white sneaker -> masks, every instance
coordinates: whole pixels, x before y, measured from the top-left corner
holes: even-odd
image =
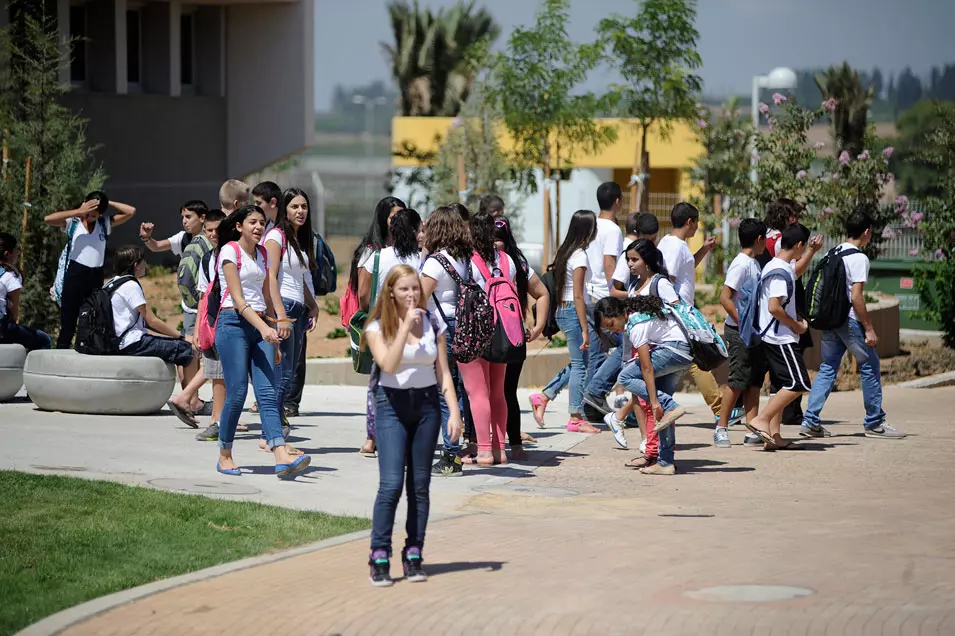
[[[906,437],[906,433],[900,431],[890,426],[884,424],[874,429],[865,429],[865,437],[871,438],[892,439],[902,439]]]
[[[622,449],[628,449],[628,445],[622,423],[615,416],[615,412],[610,412],[604,417],[604,421],[613,433],[614,440]]]
[[[640,453],[645,455],[647,442],[646,438],[643,438],[639,446],[639,449]]]

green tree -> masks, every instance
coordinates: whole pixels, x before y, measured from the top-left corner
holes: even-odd
[[[860,74],[850,66],[847,61],[840,67],[833,66],[815,76],[815,82],[824,99],[835,99],[835,109],[830,118],[832,124],[831,131],[834,145],[839,152],[845,150],[854,156],[859,154],[864,148],[863,144],[868,124],[868,113],[875,91],[873,86],[864,87]]]
[[[10,159],[0,180],[0,226],[17,236],[21,244],[24,280],[20,317],[21,322],[52,332],[58,325],[58,311],[49,294],[65,239],[63,233],[44,224],[43,217],[52,212],[76,207],[86,193],[101,186],[105,178],[101,169],[91,159],[85,136],[85,120],[59,103],[68,88],[59,82],[59,70],[69,63],[61,52],[57,34],[55,14],[47,11],[47,3],[18,2],[11,6],[11,23],[0,32],[0,126]],[[30,204],[25,208],[27,158],[32,162],[30,189],[26,194]],[[23,231],[24,209],[27,213],[27,230]]]
[[[930,133],[941,125],[948,113],[955,113],[955,103],[923,100],[900,115],[896,124],[897,136],[894,142],[895,150],[890,166],[896,176],[896,190],[915,199],[943,196],[943,188],[933,165],[923,158],[920,152],[922,143]]]
[[[697,99],[702,87],[702,80],[695,72],[703,63],[695,47],[699,36],[695,27],[696,6],[695,0],[639,0],[639,9],[632,19],[615,14],[601,20],[596,31],[608,47],[608,60],[618,71],[626,83],[612,87],[620,114],[636,119],[640,140],[640,165],[638,174],[635,166],[634,174],[639,184],[639,204],[632,207],[641,211],[648,211],[650,188],[650,159],[646,141],[649,129],[655,125],[665,140],[669,135],[674,121],[695,119],[697,114]]]
[[[896,106],[897,112],[903,112],[917,103],[923,96],[923,88],[921,80],[915,75],[909,67],[906,67],[898,77],[896,85]]]
[[[404,0],[394,0],[388,7],[394,43],[381,43],[382,48],[391,65],[393,78],[399,93],[399,113],[408,116],[456,116],[467,100],[481,66],[481,52],[500,35],[500,28],[485,9],[475,9],[475,2],[460,2],[451,8],[434,13],[429,9],[422,9],[416,0],[411,4]]]
[[[556,145],[561,148],[563,167],[572,162],[576,152],[594,152],[616,138],[616,128],[598,122],[594,117],[605,105],[594,93],[579,92],[579,86],[600,60],[600,48],[595,45],[579,45],[571,42],[567,30],[569,0],[544,0],[537,13],[535,24],[529,27],[515,27],[504,50],[492,58],[488,86],[488,96],[514,141],[515,148],[512,161],[521,174],[520,187],[528,191],[536,187],[531,177],[534,169],[541,169],[544,177],[544,260],[548,262],[553,243],[550,213],[546,185],[557,158]]]

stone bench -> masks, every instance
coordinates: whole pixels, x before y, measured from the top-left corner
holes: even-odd
[[[15,344],[1,344],[0,349],[0,402],[8,401],[14,398],[23,385],[23,374],[25,361],[27,357],[27,351],[23,346]]]
[[[80,354],[71,350],[42,350],[29,353],[22,377],[31,399],[40,410],[87,414],[110,414],[139,415],[155,413],[161,410],[171,395],[177,379],[175,366],[153,357],[115,356],[93,356]]]

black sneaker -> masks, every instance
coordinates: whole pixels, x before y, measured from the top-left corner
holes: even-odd
[[[214,422],[206,428],[196,435],[196,441],[218,441],[219,433],[219,422]]]
[[[394,582],[390,575],[390,560],[387,552],[383,550],[377,550],[372,552],[369,562],[370,570],[370,581],[373,586],[380,587],[387,587],[392,586]]]
[[[447,477],[463,475],[462,460],[457,456],[447,451],[443,451],[440,459],[432,466],[432,474],[435,475]]]
[[[601,414],[602,418],[611,411],[605,399],[585,392],[583,396],[583,402]]]
[[[428,576],[423,570],[423,561],[419,547],[409,547],[402,551],[402,561],[405,579],[410,582],[424,582],[428,580]]]
[[[295,417],[299,417],[299,406],[295,405],[296,406],[284,406],[284,410],[286,418]]]

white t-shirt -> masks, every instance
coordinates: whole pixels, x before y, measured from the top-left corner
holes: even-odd
[[[166,239],[170,244],[170,250],[174,255],[182,257],[183,250],[183,242],[187,234],[185,231],[180,231]],[[191,235],[189,239],[184,245],[188,245],[192,238]]]
[[[380,385],[384,387],[402,389],[431,387],[437,384],[435,369],[435,363],[437,356],[437,337],[447,332],[447,326],[438,314],[433,315],[438,328],[437,335],[427,316],[422,317],[423,325],[421,338],[414,344],[409,343],[405,344],[401,362],[397,371],[393,374],[389,374],[382,371],[380,377]],[[381,329],[380,321],[375,320],[366,327],[366,333],[371,332],[380,333]]]
[[[587,252],[582,249],[577,249],[570,257],[567,262],[564,284],[561,294],[561,301],[566,302],[574,302],[574,289],[573,285],[574,277],[574,270],[581,268],[585,268],[584,280],[587,287],[590,286],[588,281],[591,281],[591,268]],[[587,289],[584,293],[585,302],[589,304],[590,300]]]
[[[760,268],[758,262],[753,258],[742,252],[740,252],[731,263],[727,271],[726,278],[724,285],[736,292],[740,290],[749,280],[754,280],[760,276]],[[726,325],[736,327],[738,326],[737,321],[727,314]]]
[[[610,256],[616,258],[621,252],[623,248],[623,235],[618,224],[612,220],[598,217],[596,223],[596,236],[586,249],[591,271],[587,291],[590,296],[598,300],[609,296],[609,288],[604,267],[604,256]]]
[[[495,254],[494,263],[488,268],[493,275],[493,268],[497,267],[503,271],[501,264],[502,255],[506,261],[508,269],[508,278],[512,281],[516,281],[516,274],[517,268],[512,258],[507,254],[501,251],[495,250]],[[478,268],[471,262],[471,272],[472,278],[483,290],[486,284],[486,280]],[[481,258],[479,255],[477,258]]]
[[[618,256],[616,265],[612,277],[612,281],[617,281],[623,284],[624,289],[628,289],[630,283],[631,275],[628,262],[627,263],[626,252]]]
[[[859,253],[850,255],[843,258],[844,267],[846,271],[847,291],[850,301],[849,320],[858,320],[854,307],[851,306],[851,292],[853,283],[867,283],[870,264],[868,257],[864,253],[860,252]],[[859,249],[850,243],[844,243],[838,246],[838,252],[848,249]]]
[[[778,258],[772,258],[762,270],[761,276],[764,280],[760,287],[759,310],[759,326],[760,332],[766,329],[775,319],[769,311],[769,298],[781,298],[781,303],[786,303],[785,310],[790,319],[797,320],[795,298],[790,298],[787,304],[789,289],[785,276],[789,276],[793,296],[795,292],[795,275],[794,266],[790,263]],[[798,343],[799,337],[791,329],[780,323],[774,323],[761,338],[764,342],[777,345]],[[774,270],[783,270],[783,274],[766,279],[767,274]]]
[[[139,342],[147,331],[144,319],[137,309],[147,303],[141,286],[137,280],[129,280],[115,289],[111,297],[115,335],[119,337],[126,331],[120,343],[120,349],[124,349],[134,343]],[[113,277],[107,284],[115,280],[120,277]]]
[[[667,270],[670,276],[674,278],[677,290],[684,302],[690,305],[694,305],[695,283],[695,260],[686,242],[672,235],[667,235],[660,240],[658,248],[662,253]]]
[[[208,289],[210,282],[215,275],[216,260],[213,256],[208,259],[207,269],[200,266],[198,275],[197,288],[200,294],[204,294]]]
[[[78,224],[73,234],[73,241],[70,253],[70,259],[90,268],[98,268],[104,265],[107,238],[111,231],[110,216],[101,216],[94,226],[93,232],[89,233],[84,222],[78,218],[70,219],[64,229],[68,235],[71,224]]]
[[[303,251],[300,260],[294,249],[287,247],[282,231],[276,228],[272,228],[265,237],[266,241],[273,240],[280,245],[283,251],[277,278],[280,289],[280,294],[283,299],[305,304],[305,288],[307,287],[314,297],[314,291],[307,252]]]
[[[263,285],[266,277],[267,267],[267,261],[257,248],[254,260],[248,253],[242,253],[239,274],[243,297],[253,311],[264,312],[267,307],[263,292]],[[242,250],[237,245],[230,243],[221,248],[219,256],[219,280],[222,297],[220,308],[235,307],[231,294],[227,294],[228,286],[222,264],[227,262],[238,263],[237,249]]]
[[[662,320],[656,318],[637,323],[627,332],[634,352],[645,343],[651,347],[661,346],[669,342],[687,342],[686,338],[679,326],[672,320]]]
[[[428,309],[433,312],[437,311],[437,306],[434,301],[435,296],[438,300],[443,314],[450,320],[455,318],[456,306],[458,291],[458,286],[444,268],[433,255],[427,257],[422,266],[421,274],[437,281],[432,297],[428,299]],[[454,258],[445,250],[440,250],[439,254],[443,255],[462,279],[466,279],[467,264]]]
[[[409,266],[417,272],[421,270],[421,257],[419,252],[415,252],[411,256],[405,257],[401,257],[397,254],[396,250],[393,246],[384,248],[381,251],[379,259],[379,267],[378,286],[376,292],[376,299],[384,285],[386,277],[393,268],[403,264]],[[374,275],[374,259],[372,258],[365,261],[364,268],[369,274]]]
[[[657,294],[664,303],[671,304],[678,303],[681,299],[673,283],[668,279],[661,276],[657,284]],[[642,296],[650,296],[653,286],[652,282],[632,293],[629,295]]]
[[[2,275],[0,275],[0,319],[4,318],[7,313],[7,297],[9,293],[18,290],[22,288],[22,280],[20,276],[12,271],[4,268]]]

